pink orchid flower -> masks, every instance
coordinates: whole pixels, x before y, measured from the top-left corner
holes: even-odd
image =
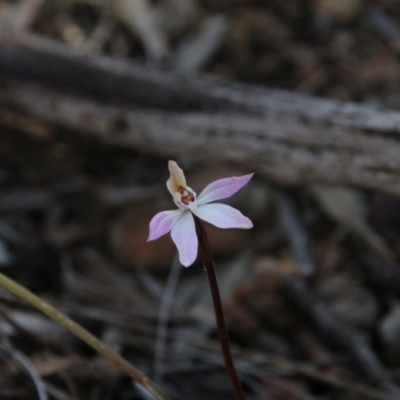
[[[252,222],[240,212],[233,207],[223,204],[217,203],[209,204],[210,202],[230,197],[250,181],[253,174],[236,177],[224,178],[211,183],[197,196],[195,192],[186,184],[186,180],[183,171],[176,162],[170,160],[168,164],[170,173],[170,177],[167,182],[167,187],[172,196],[174,201],[178,208],[177,210],[165,211],[159,213],[154,216],[150,223],[150,230],[148,241],[155,240],[171,231],[171,236],[178,250],[181,264],[187,267],[193,264],[197,256],[198,248],[198,241],[193,214],[199,218],[218,227],[224,229],[231,228],[248,229],[253,227]]]

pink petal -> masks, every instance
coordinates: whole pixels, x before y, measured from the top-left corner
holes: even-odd
[[[164,211],[157,214],[153,217],[150,223],[150,227],[149,236],[147,241],[151,241],[157,239],[170,231],[175,222],[178,220],[182,213],[182,210],[173,210],[171,211]]]
[[[223,229],[232,228],[248,229],[253,227],[251,220],[243,215],[240,211],[230,206],[224,204],[217,203],[209,204],[202,205],[192,212],[201,219]]]
[[[194,219],[190,211],[185,211],[179,219],[175,223],[172,228],[171,235],[174,242],[177,247],[179,253],[179,257],[181,264],[187,267],[191,265],[196,260],[198,249],[198,240],[196,232],[195,227]]]
[[[239,190],[246,184],[247,184],[252,177],[254,173],[238,177],[224,178],[213,182],[206,187],[199,195],[197,199],[197,204],[201,205],[217,200],[230,197]]]

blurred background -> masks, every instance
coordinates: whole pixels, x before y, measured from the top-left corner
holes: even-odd
[[[0,0],[0,271],[19,281],[83,325],[152,378],[176,400],[221,400],[234,398],[221,356],[208,284],[199,260],[189,269],[180,267],[170,235],[147,244],[149,221],[157,212],[175,208],[166,187],[168,159],[175,159],[185,171],[189,185],[198,193],[209,183],[219,178],[256,172],[251,182],[227,202],[240,210],[254,222],[253,230],[221,230],[207,225],[216,263],[236,365],[249,400],[400,399],[400,201],[399,131],[400,127],[400,3],[394,0]],[[0,293],[0,399],[111,400],[152,399],[123,374],[60,327],[1,288]]]

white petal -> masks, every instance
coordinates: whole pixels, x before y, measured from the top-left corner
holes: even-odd
[[[171,211],[164,211],[157,214],[153,217],[150,223],[149,230],[149,234],[148,241],[156,240],[157,239],[170,231],[176,220],[178,220],[182,213],[182,210],[173,210]]]
[[[222,199],[227,198],[231,196],[247,184],[254,174],[250,174],[238,177],[232,177],[220,179],[209,184],[199,195],[196,202],[200,205],[208,203],[213,201]]]
[[[230,206],[224,204],[216,203],[211,204],[205,204],[198,207],[198,208],[192,212],[201,219],[211,224],[224,229],[231,228],[248,229],[253,227],[251,220],[243,215],[240,211]]]
[[[178,249],[180,262],[186,267],[190,266],[196,259],[198,251],[198,240],[195,227],[194,219],[190,211],[185,211],[180,218],[176,221],[172,227],[171,234],[173,240]]]

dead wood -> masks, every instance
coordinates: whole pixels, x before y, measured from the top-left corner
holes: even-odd
[[[368,106],[326,100],[288,92],[238,84],[200,75],[194,76],[154,70],[122,60],[79,54],[60,44],[30,35],[0,36],[0,72],[13,78],[31,80],[54,87],[68,89],[68,94],[44,87],[20,82],[3,84],[0,90],[0,102],[1,106],[39,119],[68,131],[90,136],[107,144],[168,156],[188,156],[200,160],[233,162],[283,184],[293,185],[322,183],[352,185],[400,194],[400,144],[398,139],[400,128],[400,112],[382,110]]]

